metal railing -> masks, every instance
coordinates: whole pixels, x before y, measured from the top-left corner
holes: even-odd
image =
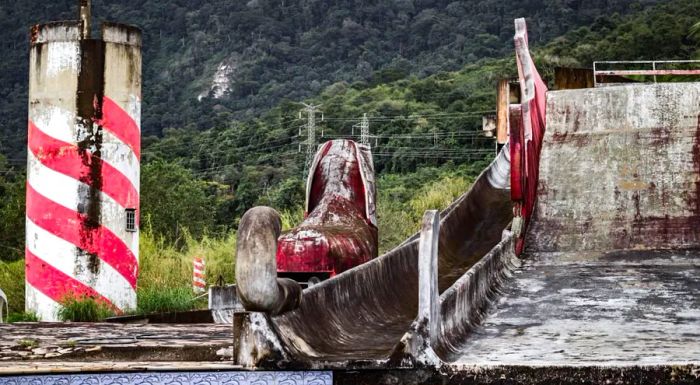
[[[653,76],[655,84],[657,81],[657,76],[670,75],[700,76],[700,68],[691,69],[658,69],[659,65],[665,66],[671,64],[696,64],[700,67],[700,60],[649,60],[645,61],[595,61],[593,64],[594,86],[597,87],[599,82],[599,76],[603,77],[612,76]],[[651,65],[651,69],[639,69],[609,70],[611,69],[601,70],[597,69],[602,65],[606,66],[617,65]]]

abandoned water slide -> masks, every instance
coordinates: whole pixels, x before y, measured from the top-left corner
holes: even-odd
[[[380,367],[419,367],[423,365],[464,370],[475,365],[511,367],[522,365],[637,365],[686,364],[700,361],[700,346],[696,343],[699,303],[696,295],[699,288],[697,250],[700,245],[700,214],[697,210],[698,157],[699,84],[630,85],[596,89],[547,92],[529,55],[524,21],[517,21],[516,48],[523,100],[513,111],[521,112],[522,120],[511,119],[510,144],[466,193],[441,215],[437,239],[437,272],[433,272],[441,299],[423,295],[430,286],[421,270],[430,268],[421,254],[421,239],[416,236],[384,255],[303,291],[298,307],[279,314],[238,314],[234,360],[242,366],[279,368],[287,365],[317,368]],[[493,182],[504,175],[511,183]]]
[[[510,115],[509,142],[469,189],[443,212],[427,211],[421,231],[384,255],[377,257],[373,170],[370,149],[344,139],[323,144],[309,173],[306,219],[298,227],[282,235],[278,215],[270,208],[254,208],[240,221],[237,269],[238,292],[247,311],[233,311],[233,324],[164,325],[152,318],[135,320],[152,324],[62,324],[56,323],[0,325],[4,339],[0,340],[0,375],[37,374],[47,385],[58,378],[46,373],[65,372],[74,377],[80,371],[99,373],[106,382],[118,375],[121,382],[152,383],[152,378],[165,379],[162,383],[258,383],[380,384],[413,383],[514,383],[537,384],[574,383],[697,383],[699,376],[700,270],[700,82],[621,85],[548,92],[530,56],[524,19],[516,20],[515,45],[520,87],[520,103],[505,106]],[[81,54],[79,22],[36,29],[33,58],[43,51],[43,32],[62,28],[76,54]],[[106,25],[106,48],[120,30],[121,43],[137,53],[140,44],[132,30]],[[306,260],[326,279],[320,283],[308,273],[308,288],[292,277]],[[44,166],[30,163],[29,186],[51,193],[53,187],[36,173]],[[109,287],[117,299],[134,300],[134,288],[127,284],[122,288]],[[105,226],[129,222],[131,209],[105,221]],[[115,68],[137,72],[139,54]],[[36,383],[30,377],[0,377],[0,383]],[[121,92],[122,111],[141,111],[131,101]],[[139,81],[123,89],[140,95]],[[29,302],[50,310],[55,301]],[[29,263],[28,270],[48,269],[50,265]],[[76,68],[63,70],[78,85]],[[36,336],[36,341],[22,341],[28,335]],[[37,102],[29,117],[43,106]],[[41,248],[49,257],[56,250]],[[100,283],[99,272],[89,272]],[[51,281],[36,278],[37,285]]]

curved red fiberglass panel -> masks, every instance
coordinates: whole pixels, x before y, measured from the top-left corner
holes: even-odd
[[[377,230],[368,214],[368,189],[373,189],[373,185],[367,183],[367,173],[373,172],[371,165],[363,164],[365,158],[360,155],[360,146],[351,140],[333,140],[321,146],[310,172],[308,201],[306,218],[300,225],[279,237],[277,252],[277,270],[282,273],[321,273],[331,276],[366,262],[376,257],[378,250]]]

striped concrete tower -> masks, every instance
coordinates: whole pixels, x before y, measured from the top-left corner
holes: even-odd
[[[71,296],[90,296],[109,305],[119,312],[136,306],[136,284],[138,273],[138,236],[140,163],[141,35],[138,29],[122,25],[106,23],[102,26],[102,39],[90,39],[89,1],[81,0],[81,21],[53,23],[35,26],[31,34],[28,141],[26,247],[26,309],[37,313],[45,321],[56,320],[60,301]]]

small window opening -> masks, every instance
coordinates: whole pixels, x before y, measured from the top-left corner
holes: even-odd
[[[136,210],[134,209],[126,209],[126,231],[132,232],[136,232],[137,231],[136,226]]]

